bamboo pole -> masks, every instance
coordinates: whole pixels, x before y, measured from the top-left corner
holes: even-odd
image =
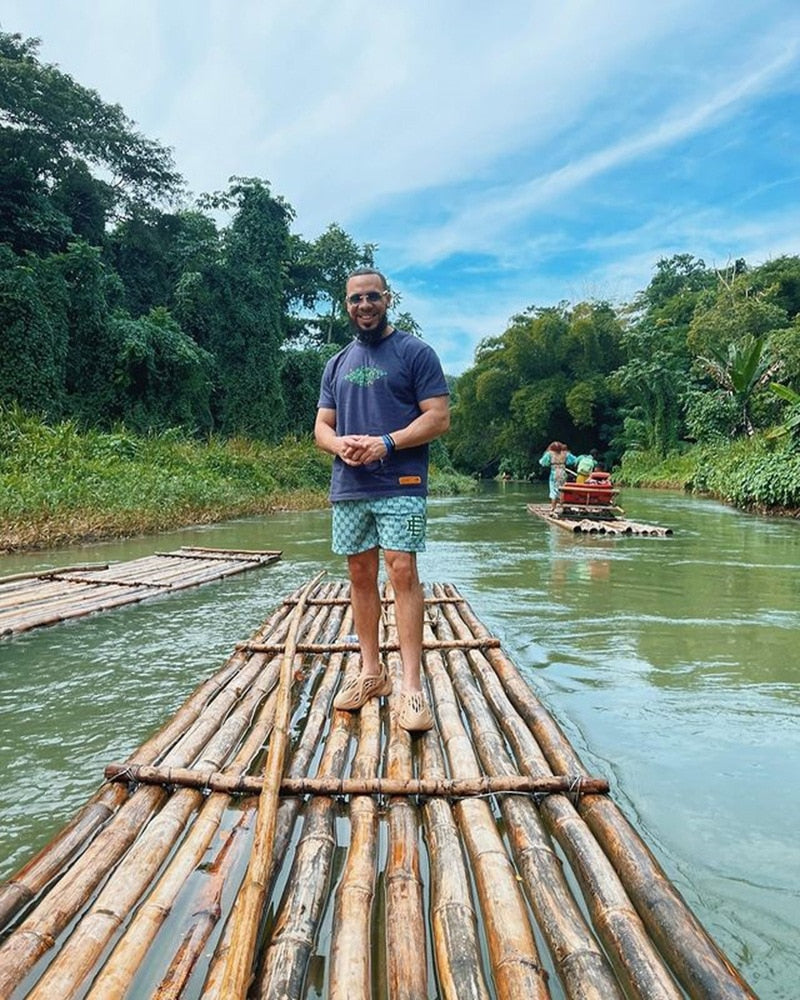
[[[104,1000],[109,996],[120,996],[125,992],[180,893],[184,892],[187,881],[198,866],[211,840],[216,834],[230,799],[226,794],[212,794],[205,802],[185,841],[174,855],[155,888],[139,907],[135,916],[94,982],[89,998]],[[225,860],[197,901],[191,926],[184,932],[163,986],[166,996],[171,991],[178,991],[191,973],[220,915],[220,895],[224,887],[225,874],[237,863],[241,852],[250,840],[238,835],[231,844],[231,837],[226,837],[221,854]],[[275,669],[264,671],[219,731],[218,737],[235,743],[260,703],[261,707],[245,740],[228,770],[239,776],[260,751],[274,721],[276,696],[265,697],[274,687],[278,671],[275,663]],[[254,800],[252,807],[248,806],[236,828],[240,833],[248,827],[257,805]]]
[[[208,564],[231,563],[242,563],[254,567],[278,560],[279,555],[272,555],[268,557],[250,555],[222,550],[199,550],[191,551],[184,550],[177,552],[155,552],[158,557],[169,557],[186,561],[194,560]]]
[[[381,796],[408,796],[456,798],[493,795],[505,792],[540,796],[559,793],[568,793],[573,796],[608,793],[609,782],[605,778],[573,776],[504,774],[500,775],[480,775],[469,778],[404,778],[394,779],[383,777],[286,777],[281,780],[279,792],[283,796],[318,795],[337,797],[370,795]],[[104,775],[109,781],[131,781],[147,784],[186,787],[246,795],[259,794],[265,785],[261,776],[234,776],[216,771],[203,771],[196,768],[163,767],[130,763],[112,763],[105,768]]]
[[[317,687],[307,715],[301,739],[288,769],[289,776],[305,775],[316,755],[331,714],[333,698],[339,683],[342,664],[342,654],[333,654],[327,661],[321,681]],[[203,989],[204,1000],[226,1000],[221,993],[221,981],[230,945],[230,937],[234,920],[228,919],[214,953]],[[273,856],[280,859],[285,854],[302,801],[300,798],[287,798],[280,803]],[[333,616],[330,624],[331,636],[349,634],[352,629],[352,610],[349,606],[342,606],[337,616]],[[335,584],[328,592],[342,591],[344,584]],[[314,662],[320,667],[323,663],[323,658],[319,657]],[[308,682],[313,686],[313,675]]]
[[[0,929],[4,928],[13,917],[64,870],[74,856],[88,843],[129,797],[128,791],[122,784],[111,787],[103,786],[64,829],[0,888]],[[152,762],[187,732],[213,698],[239,671],[248,658],[236,651],[215,675],[199,685],[173,717],[131,755],[129,761]],[[256,630],[255,637],[261,637],[280,628],[281,622],[286,616],[286,607],[281,607]]]
[[[0,948],[0,997],[6,985],[16,983],[53,944],[56,938],[138,836],[139,832],[164,801],[162,789],[141,787],[115,814],[108,825],[95,838],[75,864],[64,873],[58,883],[58,892],[48,894],[31,914]],[[244,668],[233,673],[222,690],[211,687],[213,699],[209,707],[197,715],[166,757],[166,762],[181,765],[193,760],[261,669],[262,658],[252,656]],[[164,731],[181,727],[178,715]],[[219,673],[223,676],[230,674],[230,664]]]
[[[192,872],[197,868],[212,839],[217,833],[230,798],[223,793],[214,793],[205,801],[188,836],[170,862],[152,893],[140,906],[133,920],[95,980],[90,995],[98,1000],[123,994]],[[271,671],[265,671],[225,725],[231,731],[229,737],[235,739],[242,728],[247,725],[256,707],[261,703],[254,724],[230,766],[231,772],[240,773],[259,752],[273,724],[276,698],[273,690],[278,672],[277,667]],[[217,890],[218,877],[198,908],[209,920],[214,910],[211,903]],[[238,831],[246,829],[255,810],[254,802],[251,808],[246,805]],[[188,945],[182,949],[182,968],[193,953]],[[191,937],[193,947],[197,946],[202,932],[195,930]],[[231,846],[226,853],[230,864],[238,853]],[[214,926],[204,923],[209,933]],[[173,982],[177,981],[177,970]]]
[[[623,995],[609,964],[598,946],[564,877],[560,861],[533,805],[518,798],[502,797],[500,803],[514,854],[531,903],[568,997],[602,1000]],[[631,904],[599,848],[565,796],[547,802],[548,813],[562,816],[568,836],[559,838],[573,861],[577,850],[569,850],[572,841],[579,844],[585,864],[578,872],[587,907],[599,926],[600,936],[616,968],[621,970],[620,981],[635,995],[654,1000],[678,1000],[678,994]],[[483,766],[493,774],[515,773],[542,758],[529,733],[524,740],[524,726],[489,669],[481,655],[452,653],[446,661],[462,706],[469,720],[475,746]],[[495,719],[499,720],[513,747],[520,750],[514,761]],[[455,612],[446,616],[455,629],[458,625]]]
[[[32,576],[31,580],[38,585],[0,595],[0,608],[7,607],[0,615],[0,635],[21,633],[35,627],[58,624],[63,621],[147,599],[156,591],[177,591],[229,576],[276,561],[280,554],[256,558],[233,554],[227,559],[221,555],[174,552],[161,554],[169,559],[150,557],[109,566],[66,568]]]
[[[142,787],[130,797],[57,884],[57,891],[49,893],[0,949],[0,997],[6,984],[17,981],[26,974],[36,960],[49,949],[77,912],[82,909],[97,887],[135,842],[141,831],[164,803],[166,794],[162,788]],[[212,711],[208,710],[180,741],[170,752],[169,757],[177,761],[193,759],[208,740],[208,732],[217,729],[239,692],[229,684],[224,695],[218,695]]]
[[[11,921],[48,883],[54,879],[68,860],[75,856],[108,821],[128,797],[128,789],[121,785],[106,786],[81,808],[73,818],[46,847],[39,852],[7,882],[0,889],[0,930],[4,930]]]
[[[471,897],[469,876],[451,804],[439,799],[430,799],[422,806],[430,870],[430,919],[437,978],[442,1000],[490,1000],[481,962],[481,949],[475,909]],[[445,774],[444,756],[438,740],[423,740],[420,750],[420,762],[423,778],[442,781]],[[430,653],[427,659],[429,673],[434,670],[433,658],[440,654]]]
[[[5,584],[23,580],[49,578],[65,572],[79,572],[98,569],[108,569],[109,563],[91,563],[64,567],[30,571],[7,575],[0,577],[0,588],[5,586]]]
[[[266,888],[273,861],[272,856],[278,800],[278,788],[283,772],[288,734],[292,673],[295,651],[295,641],[303,610],[302,599],[292,614],[292,623],[282,660],[275,723],[264,773],[265,784],[260,798],[253,852],[241,893],[243,902],[236,914],[232,934],[232,945],[229,951],[221,987],[223,995],[231,1000],[244,1000],[252,975],[252,965],[256,940]],[[323,575],[319,574],[307,586],[302,595],[307,596]]]
[[[616,871],[654,942],[689,995],[700,1000],[716,1000],[720,997],[732,1000],[755,1000],[755,994],[711,938],[670,881],[651,852],[610,797],[590,796],[579,801],[578,810]],[[561,730],[530,689],[515,666],[501,651],[489,650],[486,655],[517,710],[524,719],[553,769],[585,774],[587,770]],[[465,601],[459,608],[471,630],[482,626]],[[455,588],[448,586],[445,591],[455,597]]]
[[[345,867],[335,896],[330,955],[330,970],[327,995],[330,1000],[372,1000],[370,929],[376,879],[378,808],[375,799],[370,794],[358,794],[351,799],[349,810],[351,832]],[[367,782],[377,774],[380,762],[380,711],[378,699],[371,699],[359,712],[359,739],[353,765],[353,779]]]
[[[328,892],[333,854],[336,843],[334,827],[335,804],[328,799],[315,798],[305,810],[302,835],[296,849],[285,893],[280,903],[257,982],[257,996],[279,997],[283,1000],[300,1000],[311,954]],[[320,764],[320,771],[325,774],[340,774],[346,766],[354,721],[350,713],[338,712],[334,716]],[[229,995],[222,989],[221,994],[224,999]]]
[[[115,815],[111,824],[98,836],[59,882],[57,892],[51,892],[0,947],[0,996],[8,996],[34,966],[38,959],[54,946],[56,938],[85,904],[104,876],[114,866],[133,843],[140,831],[165,800],[166,794],[162,789],[150,787],[142,789],[124,804]]]
[[[488,950],[493,980],[498,994],[506,1000],[547,1000],[549,993],[546,974],[534,938],[517,878],[506,852],[488,803],[480,799],[464,799],[454,805],[453,810],[472,870],[477,900],[483,920],[483,931]],[[428,654],[424,660],[435,701],[442,739],[451,773],[474,776],[479,774],[480,770],[469,735],[465,729],[454,689],[440,657]]]
[[[413,1000],[428,996],[428,951],[426,937],[419,840],[420,815],[418,810],[404,795],[390,798],[388,809],[388,856],[384,875],[386,943],[386,973],[390,1000]],[[394,681],[393,692],[389,699],[390,709],[389,738],[386,769],[389,778],[407,780],[413,772],[411,737],[398,726],[398,712],[401,695],[402,664],[398,653],[390,652],[387,658],[389,671]],[[432,732],[417,738],[424,741],[436,738]],[[390,633],[392,639],[396,631],[393,627]]]
[[[192,921],[181,940],[179,947],[166,972],[152,995],[152,1000],[179,1000],[201,954],[221,915],[221,897],[227,880],[237,860],[236,844],[241,843],[243,835],[256,811],[255,802],[253,808],[244,811],[236,825],[224,836],[219,850],[207,870],[207,881],[192,913]],[[102,993],[98,996],[110,996]]]
[[[145,892],[168,855],[181,837],[188,821],[204,803],[201,791],[183,788],[173,794],[158,814],[148,825],[110,876],[100,892],[31,995],[31,1000],[46,1000],[54,996],[65,998],[72,995],[92,969],[102,951],[112,939]],[[220,765],[235,749],[250,724],[254,711],[275,685],[277,669],[261,671],[245,696],[204,748],[200,764]],[[180,885],[191,872],[192,867],[184,867]],[[248,757],[258,749],[258,744],[248,747]],[[115,992],[103,989],[97,996],[109,996]],[[213,825],[206,835],[206,843],[215,830]],[[195,822],[194,828],[205,829],[206,824]],[[165,912],[162,906],[158,908],[159,916]],[[193,864],[199,859],[194,855]]]
[[[263,557],[268,556],[282,556],[282,550],[261,550],[239,549],[221,548],[194,546],[183,545],[179,551],[184,552],[216,553],[231,554],[238,554]]]
[[[469,648],[500,647],[500,640],[488,636],[484,639],[442,640],[431,639],[423,644],[423,649],[460,649]],[[305,653],[358,652],[360,648],[359,642],[349,641],[332,644],[314,643],[297,643],[297,651]],[[237,644],[236,649],[252,652],[277,652],[275,644],[266,643],[247,642]],[[381,652],[397,652],[400,648],[398,640],[391,640],[380,643],[379,648]]]

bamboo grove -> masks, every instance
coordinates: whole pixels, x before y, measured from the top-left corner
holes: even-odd
[[[354,266],[375,263],[377,244],[359,244],[335,222],[312,241],[293,232],[294,209],[263,178],[233,177],[222,191],[191,197],[167,148],[143,136],[124,112],[38,57],[38,40],[0,32],[0,404],[15,404],[52,422],[71,420],[92,428],[124,427],[143,434],[175,427],[190,435],[242,436],[267,442],[310,433],[323,363],[350,336],[340,297],[345,276]],[[686,252],[656,261],[651,283],[629,303],[594,301],[529,307],[480,342],[471,368],[453,380],[453,428],[436,464],[477,475],[531,476],[544,447],[553,437],[568,441],[575,452],[596,446],[608,465],[631,464],[642,454],[659,458],[695,446],[708,449],[695,468],[714,469],[716,452],[739,439],[761,442],[750,485],[764,493],[757,481],[765,466],[786,470],[784,491],[763,502],[799,506],[796,461],[800,411],[800,257],[781,257],[752,267],[740,259],[719,268]],[[424,334],[407,312],[392,317],[396,324]]]

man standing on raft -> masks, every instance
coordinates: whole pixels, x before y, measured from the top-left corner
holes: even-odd
[[[379,655],[380,594],[378,585],[379,549],[383,549],[387,574],[394,592],[397,628],[403,669],[403,685],[399,725],[410,732],[432,729],[433,718],[421,687],[420,673],[423,627],[423,592],[417,570],[416,553],[425,549],[428,443],[449,430],[449,392],[440,363],[432,348],[419,339],[388,324],[387,313],[392,298],[385,277],[377,270],[359,267],[347,280],[346,305],[355,339],[328,362],[323,373],[315,429],[316,445],[335,456],[331,484],[333,552],[347,556],[355,627],[361,651],[361,674],[344,685],[334,700],[335,708],[356,712],[372,697],[390,695],[393,684]]]

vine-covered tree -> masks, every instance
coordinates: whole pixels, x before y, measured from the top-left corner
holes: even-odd
[[[176,317],[187,332],[216,359],[216,378],[212,406],[215,426],[221,434],[242,433],[273,441],[286,429],[286,408],[280,381],[280,353],[284,340],[284,271],[293,209],[282,199],[272,195],[267,182],[254,178],[232,178],[228,189],[208,198],[207,205],[233,212],[231,223],[223,230],[220,255],[197,262],[201,270],[184,272],[176,293]]]

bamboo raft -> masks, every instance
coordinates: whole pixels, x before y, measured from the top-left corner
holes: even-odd
[[[529,512],[558,527],[574,533],[610,535],[637,535],[667,537],[673,534],[673,529],[631,521],[615,515],[609,516],[609,507],[587,507],[578,514],[574,509],[568,510],[559,516],[551,512],[548,504],[528,504],[527,508]]]
[[[605,779],[593,777],[501,647],[451,584],[427,588],[423,674],[438,725],[429,733],[412,737],[396,725],[396,693],[353,714],[332,710],[332,700],[343,678],[359,668],[347,584],[316,579],[287,599],[162,728],[125,762],[108,765],[106,782],[59,835],[0,889],[0,996],[4,998],[245,998],[486,998],[544,1000],[554,994],[596,1000],[706,998],[751,998],[755,996],[696,918],[612,798]],[[384,591],[381,640],[389,671],[397,683],[401,673],[392,596]]]
[[[158,594],[181,590],[271,563],[281,558],[281,551],[239,550],[183,546],[178,551],[164,552],[122,563],[73,566],[0,577],[0,638],[147,599]]]

